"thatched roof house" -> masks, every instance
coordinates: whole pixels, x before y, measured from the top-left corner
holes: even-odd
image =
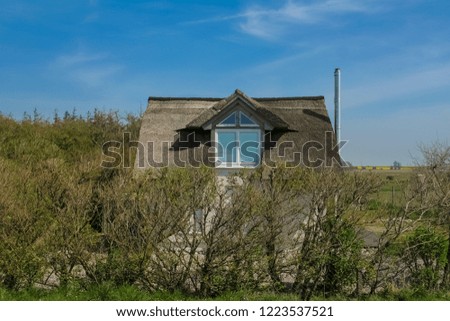
[[[150,97],[142,122],[139,141],[140,146],[136,160],[136,168],[172,166],[196,166],[203,164],[224,169],[247,167],[255,167],[263,163],[271,165],[276,161],[283,161],[292,166],[333,166],[340,162],[332,126],[328,115],[323,96],[306,97],[252,98],[237,90],[227,98],[192,98]]]

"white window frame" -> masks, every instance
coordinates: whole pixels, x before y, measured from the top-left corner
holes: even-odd
[[[261,162],[262,152],[262,147],[263,143],[261,133],[261,129],[257,127],[247,128],[227,128],[221,127],[215,129],[215,134],[214,132],[215,137],[216,147],[216,156],[215,158],[216,168],[255,168],[259,166]],[[241,145],[240,138],[240,134],[245,132],[257,133],[259,138],[259,162],[255,164],[242,164],[241,159],[240,161],[241,155],[240,151]],[[231,132],[236,133],[238,145],[236,153],[236,162],[228,162],[218,163],[220,162],[218,154],[219,152],[219,145],[218,147],[219,142],[218,137],[220,132]]]
[[[231,113],[230,113],[225,117],[223,118],[220,123],[219,122],[216,126],[216,127],[225,128],[236,128],[237,124],[239,124],[240,120],[240,116],[239,111],[235,111]],[[233,124],[223,124],[221,123],[222,122],[229,118],[229,117],[234,114],[235,116],[235,123]]]
[[[230,113],[219,122],[215,127],[218,128],[259,128],[260,126],[253,118],[246,113],[242,111],[234,111]],[[221,122],[228,118],[230,115],[235,114],[235,120],[236,118],[235,124],[222,124]],[[244,114],[247,118],[253,122],[253,124],[246,124],[242,125],[241,122],[241,114]]]
[[[238,120],[239,126],[243,128],[258,128],[260,127],[254,119],[246,113],[242,111],[239,111],[238,118],[239,116]],[[241,122],[242,116],[240,115],[244,114],[247,118],[253,122],[253,124],[244,124],[244,126]]]

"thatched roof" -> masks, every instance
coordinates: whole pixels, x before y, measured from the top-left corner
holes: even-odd
[[[252,109],[263,118],[273,124],[274,128],[283,129],[289,129],[289,124],[282,119],[277,115],[263,105],[256,99],[247,96],[241,91],[238,88],[233,94],[226,98],[221,100],[214,105],[209,109],[201,114],[186,126],[186,128],[200,128],[206,123],[217,115],[218,115],[228,106],[232,105],[233,102],[240,100],[250,108]]]
[[[250,98],[238,89],[233,94],[226,98],[185,98],[163,97],[149,97],[148,105],[142,120],[140,135],[140,142],[147,146],[147,142],[173,142],[182,131],[191,131],[204,136],[205,141],[209,140],[209,134],[205,129],[204,125],[219,115],[225,109],[238,100],[252,110],[259,116],[271,124],[272,128],[271,132],[272,140],[277,142],[290,141],[294,142],[294,147],[286,152],[286,156],[295,152],[301,151],[304,144],[310,141],[325,142],[325,132],[333,132],[323,96],[305,97]],[[153,159],[160,159],[162,151],[154,150],[152,155]],[[316,157],[322,157],[323,152],[318,151]],[[266,151],[270,147],[266,144]],[[143,157],[146,161],[147,154]]]

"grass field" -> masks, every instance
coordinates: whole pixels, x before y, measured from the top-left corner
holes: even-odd
[[[257,292],[250,292],[242,291],[226,293],[213,298],[202,298],[177,292],[170,293],[166,292],[158,292],[150,293],[142,290],[135,286],[115,286],[108,283],[96,286],[93,286],[88,289],[81,289],[76,286],[51,290],[37,289],[36,288],[18,291],[9,291],[0,288],[0,301],[295,301],[299,300],[298,296],[292,293],[279,293],[267,291]],[[446,301],[450,300],[450,292],[436,292],[430,293],[426,291],[422,291],[402,290],[402,291],[383,293],[375,295],[354,297],[350,296],[313,297],[311,301],[335,301],[364,300],[371,301],[390,300],[401,301],[406,300],[429,301]]]
[[[381,169],[381,166],[377,166],[377,169],[371,169],[365,170],[357,169],[358,172],[365,173],[369,175],[375,175],[380,179],[381,185],[376,193],[372,194],[368,201],[368,206],[366,207],[362,221],[364,228],[379,235],[384,231],[384,224],[382,221],[384,218],[381,210],[383,206],[387,206],[393,209],[400,211],[404,205],[406,190],[411,179],[415,172],[416,167],[408,167],[401,170]],[[426,220],[421,223],[426,225]]]

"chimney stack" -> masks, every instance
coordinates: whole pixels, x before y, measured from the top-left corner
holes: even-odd
[[[334,99],[335,104],[334,123],[336,141],[339,145],[340,139],[340,68],[336,68],[335,71],[334,75],[335,79],[335,101]]]

